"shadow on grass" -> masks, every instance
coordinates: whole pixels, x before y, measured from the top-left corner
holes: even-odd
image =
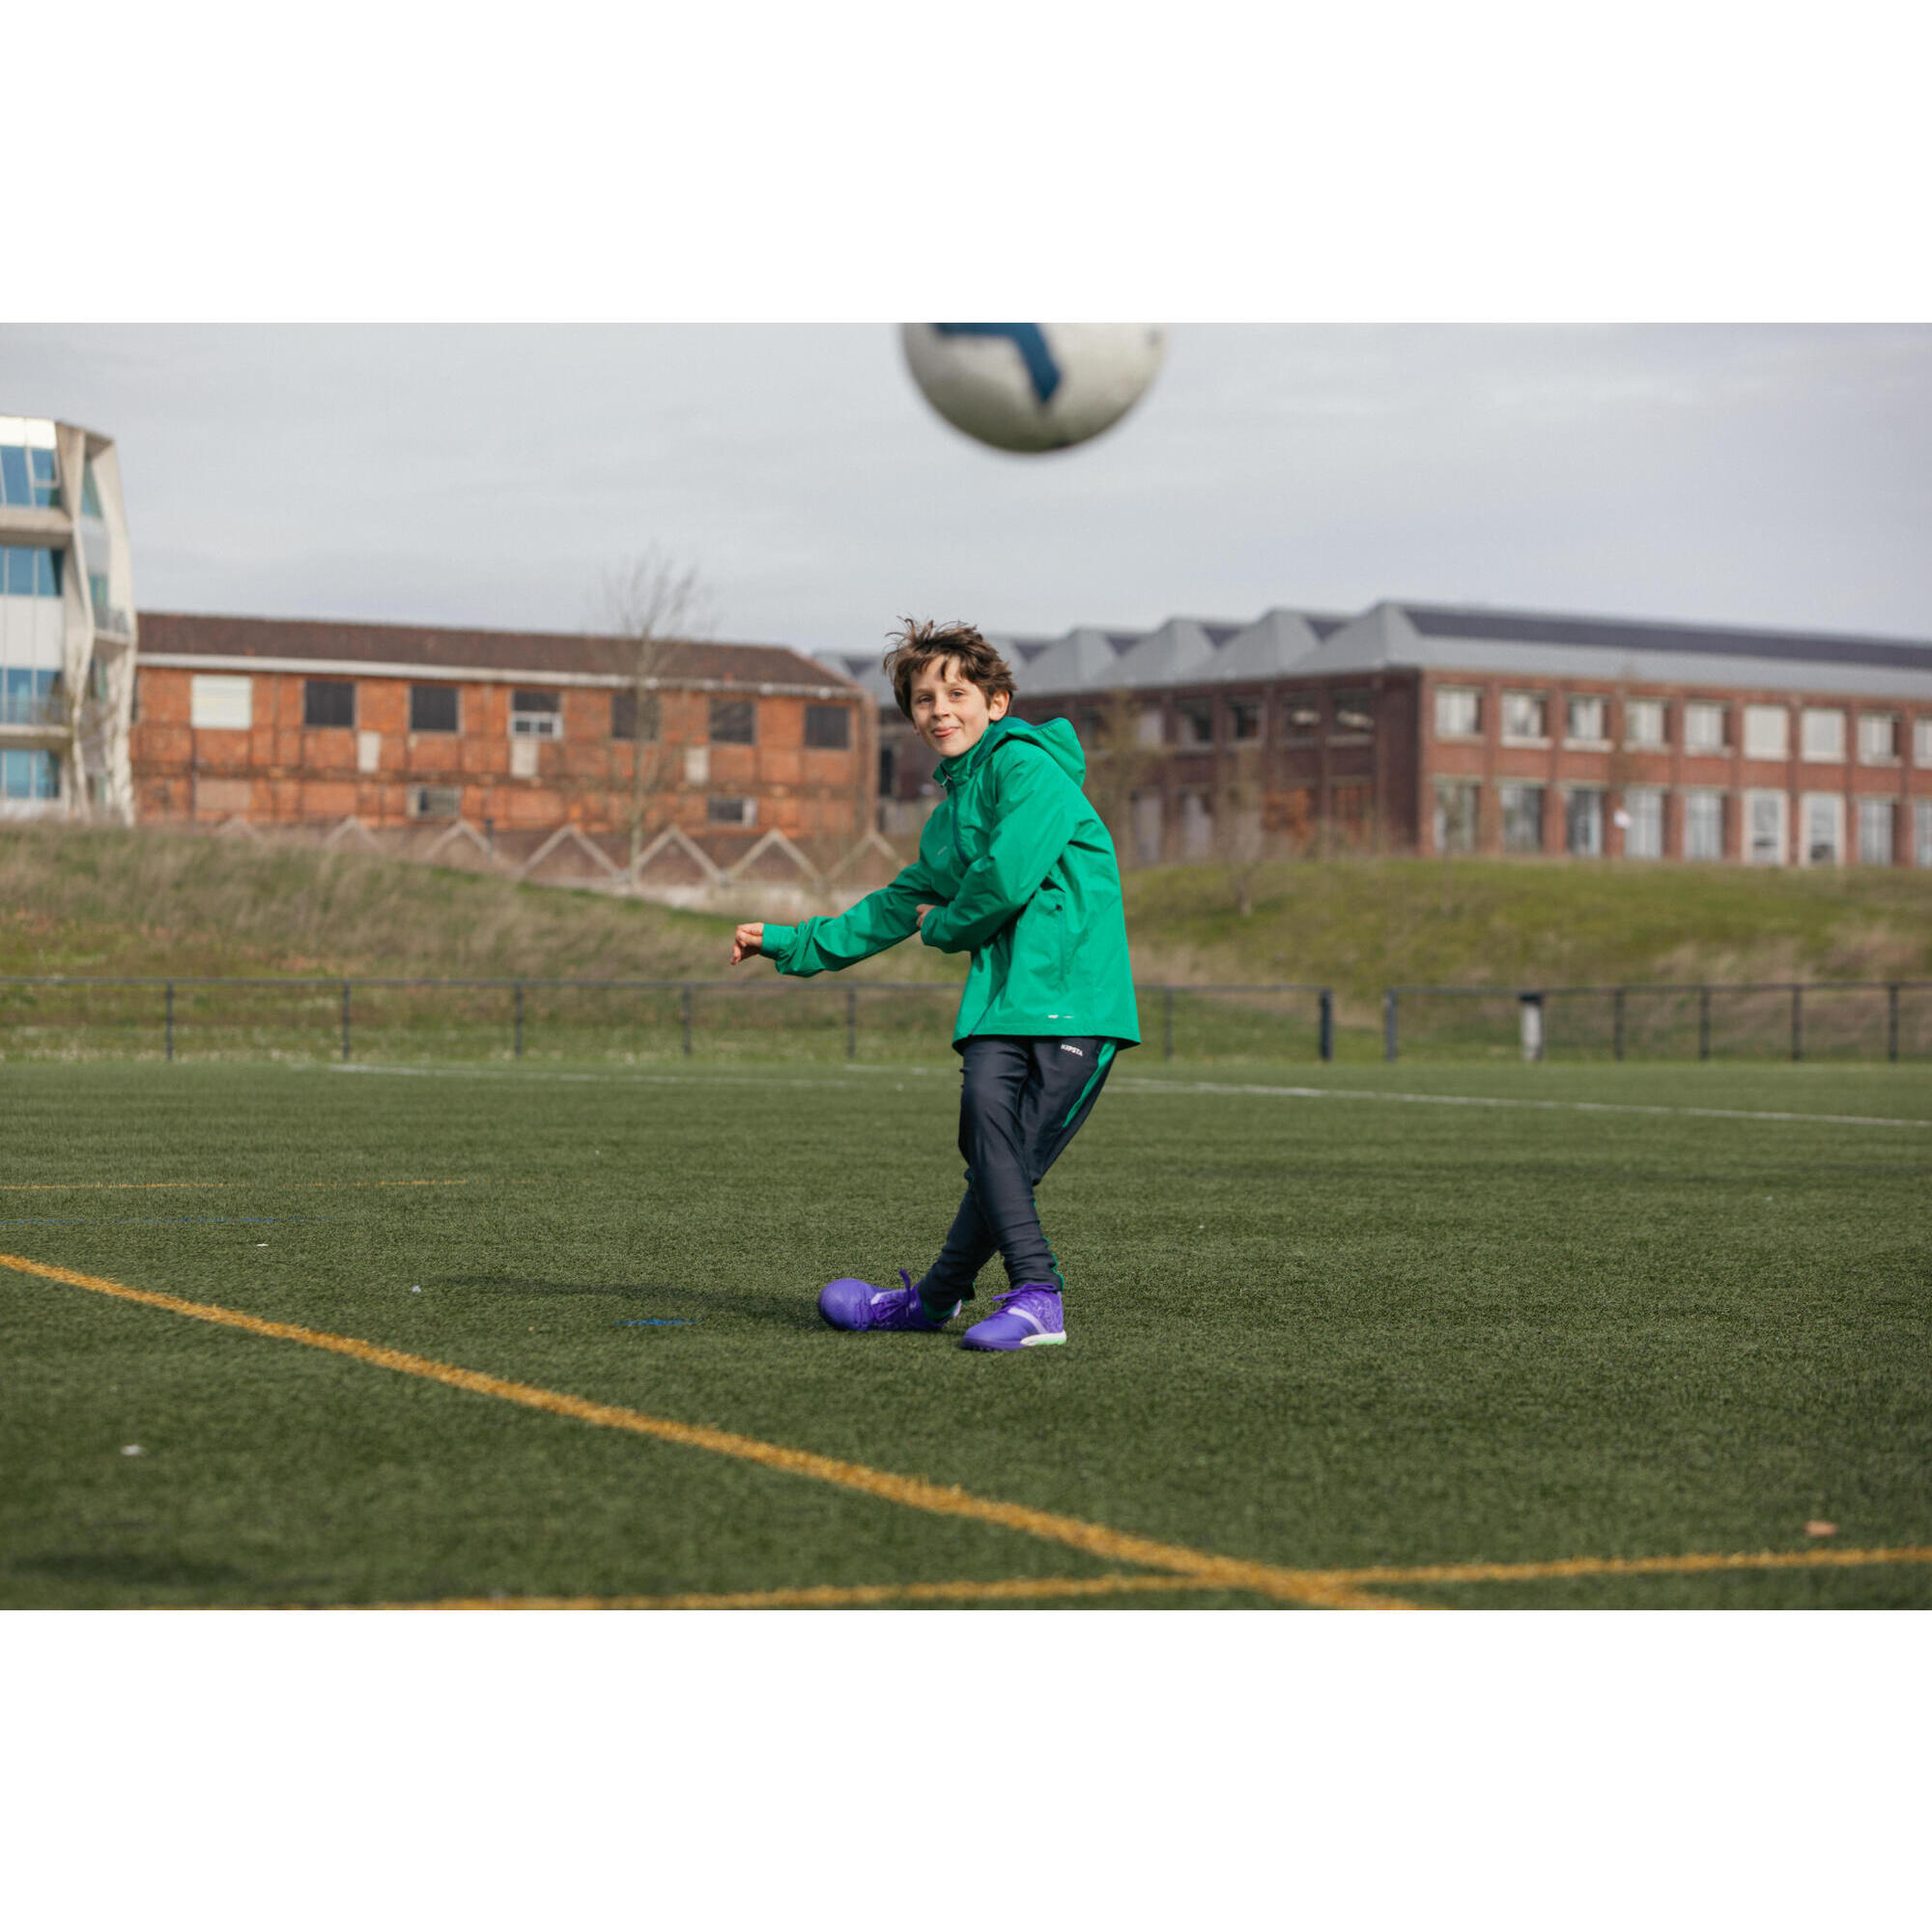
[[[229,1564],[193,1561],[173,1554],[70,1550],[35,1555],[15,1554],[6,1566],[6,1574],[18,1580],[52,1579],[71,1583],[203,1588],[252,1580],[247,1573]]]
[[[821,1328],[812,1294],[789,1291],[761,1292],[728,1288],[701,1289],[659,1283],[582,1283],[534,1281],[523,1275],[475,1274],[444,1277],[442,1286],[518,1299],[601,1297],[631,1314],[685,1321],[695,1324],[724,1317],[801,1332]]]

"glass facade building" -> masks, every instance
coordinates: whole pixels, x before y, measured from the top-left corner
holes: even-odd
[[[94,817],[131,823],[133,796],[128,749],[135,642],[132,590],[118,465],[112,441],[91,431],[44,418],[0,415],[0,816]]]

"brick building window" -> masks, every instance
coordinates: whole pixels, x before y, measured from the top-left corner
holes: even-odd
[[[1897,718],[1889,714],[1863,714],[1858,722],[1860,763],[1870,765],[1887,765],[1897,762],[1899,735]]]
[[[190,724],[193,729],[249,729],[252,718],[252,679],[245,675],[193,674],[190,688]]]
[[[1624,810],[1628,821],[1625,828],[1624,852],[1629,858],[1661,859],[1663,855],[1663,830],[1664,803],[1663,794],[1659,790],[1634,789],[1625,793]]]
[[[304,682],[304,727],[309,728],[353,728],[355,721],[355,686],[350,681],[310,679]]]
[[[1476,781],[1437,779],[1435,782],[1434,835],[1435,849],[1440,852],[1472,852],[1477,848],[1479,786]]]
[[[1530,853],[1542,851],[1544,842],[1543,831],[1545,788],[1539,785],[1504,782],[1497,787],[1502,818],[1503,849],[1508,852]]]
[[[707,799],[707,821],[712,825],[748,827],[755,823],[756,800],[750,797],[714,797]]]
[[[656,693],[644,693],[640,714],[639,694],[633,689],[612,691],[611,735],[615,740],[655,742],[660,732],[660,705]]]
[[[1625,743],[1632,748],[1661,749],[1667,743],[1666,723],[1666,707],[1663,700],[1655,698],[1633,698],[1625,702]]]
[[[410,693],[410,729],[413,732],[457,732],[460,727],[459,693],[456,687],[444,685],[412,685]]]
[[[1913,810],[1914,848],[1913,855],[1915,865],[1920,867],[1932,867],[1932,800],[1922,799],[1914,802]]]
[[[1932,718],[1920,717],[1914,720],[1914,763],[1920,768],[1932,767]]]
[[[417,818],[456,817],[460,813],[461,792],[459,787],[443,785],[416,785],[409,788],[407,798],[409,815]]]
[[[1744,748],[1746,756],[1756,759],[1785,759],[1788,754],[1789,711],[1781,705],[1747,705],[1745,710]]]
[[[1476,737],[1482,733],[1481,693],[1474,689],[1437,689],[1435,695],[1435,735],[1439,738]]]
[[[708,736],[711,743],[750,745],[755,743],[755,708],[753,700],[747,698],[714,698],[710,701]]]
[[[1719,753],[1726,749],[1726,705],[1712,702],[1693,701],[1686,704],[1684,716],[1684,743],[1687,753],[1706,754]]]
[[[809,748],[847,750],[850,744],[851,715],[849,707],[842,705],[807,704],[805,714],[805,743]]]
[[[1700,861],[1719,861],[1725,856],[1724,795],[1714,792],[1690,792],[1684,797],[1684,859]]]
[[[1234,701],[1230,706],[1233,738],[1237,742],[1258,741],[1262,736],[1262,704],[1258,701]]]
[[[1335,694],[1334,730],[1338,736],[1367,737],[1374,733],[1373,693],[1366,691],[1342,691]]]
[[[1890,866],[1893,862],[1893,805],[1889,799],[1864,798],[1858,802],[1858,859],[1863,865]]]
[[[1289,742],[1308,742],[1313,740],[1321,724],[1321,714],[1317,700],[1312,694],[1292,694],[1286,700],[1283,715],[1283,738]]]
[[[513,692],[510,724],[511,734],[515,737],[554,740],[561,737],[560,693],[554,690],[518,690]]]
[[[1606,704],[1603,696],[1572,696],[1566,699],[1566,738],[1574,743],[1602,744],[1607,741]]]
[[[1211,745],[1214,741],[1213,706],[1210,700],[1188,700],[1176,705],[1176,718],[1180,741],[1183,745],[1198,746]]]
[[[1543,743],[1547,740],[1547,698],[1539,693],[1505,693],[1503,697],[1502,735],[1505,741]]]
[[[1846,756],[1846,714],[1838,709],[1806,708],[1801,713],[1801,753],[1804,760],[1809,762],[1843,763]]]
[[[1602,857],[1604,850],[1604,794],[1598,789],[1574,788],[1568,791],[1565,801],[1565,833],[1566,850],[1574,856]]]

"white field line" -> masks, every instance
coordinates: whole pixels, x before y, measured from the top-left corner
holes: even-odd
[[[1109,1082],[1109,1092],[1209,1094],[1625,1115],[1910,1128],[1932,1128],[1932,1120],[1652,1104],[1444,1094],[1199,1081],[1122,1075]],[[667,1073],[567,1071],[554,1069],[424,1067],[335,1063],[325,1069],[334,1073],[417,1077],[634,1084],[774,1087],[813,1090],[832,1090],[867,1084],[867,1079],[953,1077],[953,1068],[854,1066],[841,1076],[820,1077],[737,1072]]]

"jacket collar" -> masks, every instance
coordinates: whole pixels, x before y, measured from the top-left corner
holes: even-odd
[[[966,752],[952,759],[941,761],[935,773],[936,780],[949,790],[953,790],[976,771],[998,740],[1005,735],[1009,720],[1003,718],[992,721],[977,742]]]

